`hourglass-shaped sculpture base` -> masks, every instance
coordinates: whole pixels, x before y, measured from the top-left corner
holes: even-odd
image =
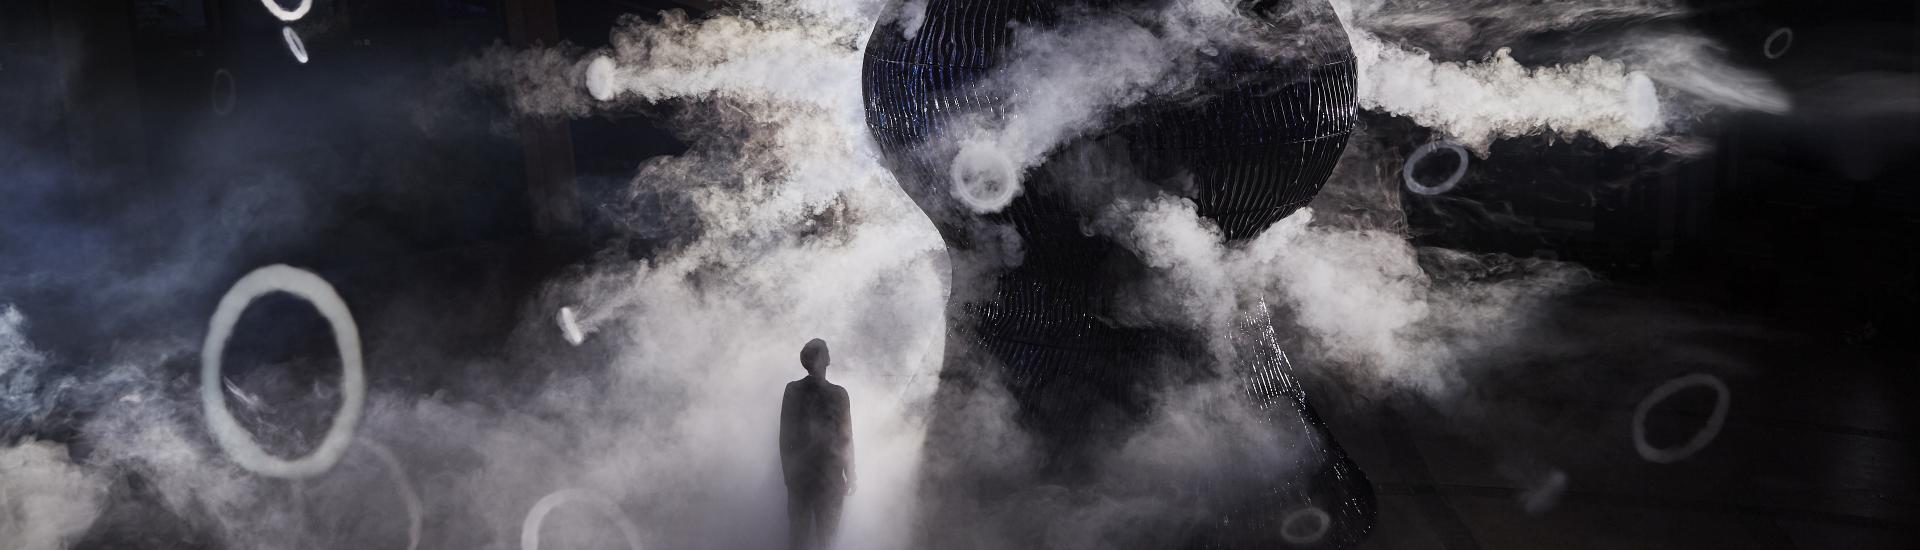
[[[1372,529],[1375,513],[1372,487],[1318,417],[1280,344],[1265,302],[1253,301],[1235,323],[1215,335],[1231,349],[1223,360],[1210,351],[1209,336],[1172,330],[1112,327],[1060,304],[1048,309],[1016,279],[989,300],[957,301],[951,308],[947,357],[926,450],[927,548],[977,548],[949,531],[997,530],[994,547],[1050,548],[1075,529],[1103,530],[1102,547],[1157,549],[1352,548]],[[1131,516],[1123,524],[1110,517],[1092,519],[1112,512]]]

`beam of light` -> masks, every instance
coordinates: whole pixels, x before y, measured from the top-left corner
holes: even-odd
[[[1331,517],[1325,510],[1314,506],[1289,511],[1283,518],[1280,532],[1281,536],[1286,542],[1296,545],[1309,545],[1319,542],[1331,529]]]
[[[639,531],[622,513],[616,504],[596,494],[581,489],[561,489],[540,499],[529,511],[523,523],[521,535],[521,550],[538,550],[540,542],[540,529],[547,516],[558,506],[571,502],[577,502],[590,505],[599,510],[614,521],[631,550],[642,550]]]
[[[277,0],[260,0],[265,8],[278,19],[284,22],[292,22],[303,18],[311,9],[313,0],[299,0],[299,4],[294,8],[289,10],[281,6]]]
[[[244,276],[222,297],[210,322],[209,330],[201,352],[202,364],[200,380],[201,398],[209,429],[221,449],[237,464],[250,471],[270,477],[296,479],[311,477],[326,472],[338,462],[350,446],[362,412],[366,392],[360,338],[350,311],[330,284],[308,271],[277,264],[260,268]],[[284,292],[307,301],[327,320],[334,336],[342,367],[341,391],[342,401],[323,440],[311,453],[298,459],[288,460],[268,454],[235,419],[228,407],[222,388],[221,365],[226,345],[241,314],[255,299],[273,292]]]
[[[1730,406],[1730,391],[1721,379],[1710,374],[1696,373],[1670,380],[1659,386],[1637,405],[1633,419],[1632,433],[1636,449],[1642,458],[1650,462],[1666,464],[1682,460],[1696,453],[1711,443],[1723,426]],[[1645,420],[1653,406],[1679,392],[1695,385],[1715,390],[1717,396],[1714,409],[1703,428],[1682,446],[1664,449],[1653,447],[1646,439]]]
[[[289,51],[299,63],[304,64],[308,62],[309,58],[303,42],[297,33],[290,27],[284,27],[282,33],[284,39]]]
[[[1403,164],[1402,173],[1404,185],[1408,190],[1422,195],[1435,196],[1444,194],[1453,189],[1463,178],[1467,170],[1470,158],[1465,148],[1452,142],[1438,141],[1426,144],[1415,151]],[[1441,183],[1434,185],[1427,185],[1418,181],[1414,174],[1414,168],[1429,155],[1440,149],[1446,149],[1454,153],[1458,160],[1456,169]]]

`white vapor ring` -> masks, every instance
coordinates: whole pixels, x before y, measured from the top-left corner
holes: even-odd
[[[1769,59],[1777,59],[1784,56],[1794,43],[1794,33],[1790,27],[1782,27],[1775,30],[1768,36],[1763,45],[1763,54]],[[1784,40],[1776,50],[1775,44]]]
[[[398,458],[385,446],[366,439],[358,440],[386,466],[388,475],[396,485],[406,507],[409,519],[407,550],[416,550],[420,544],[424,515],[421,499]]]
[[[364,405],[365,387],[360,338],[350,312],[333,287],[323,279],[305,270],[277,264],[257,269],[243,277],[222,297],[210,322],[209,331],[202,348],[201,397],[209,428],[218,444],[234,462],[246,469],[268,477],[299,479],[324,473],[336,464],[350,447]],[[322,442],[306,456],[291,461],[268,454],[233,417],[223,394],[220,375],[225,347],[240,316],[252,301],[271,292],[284,292],[308,301],[328,322],[334,336],[342,367],[342,401]]]
[[[521,550],[538,550],[540,542],[540,529],[548,514],[560,505],[572,502],[581,502],[599,509],[614,520],[631,550],[643,550],[637,527],[622,516],[619,507],[612,502],[591,492],[578,489],[562,489],[540,499],[529,511],[523,523],[521,538]]]
[[[232,75],[228,70],[223,68],[215,71],[211,85],[210,96],[212,110],[219,115],[226,115],[231,112],[237,101],[237,90],[236,83]]]
[[[409,477],[395,455],[385,446],[364,438],[356,438],[356,442],[368,449],[387,469],[388,477],[398,485],[397,489],[409,514],[409,544],[406,550],[417,550],[423,526],[424,514],[422,502]],[[294,480],[291,485],[295,506],[295,516],[305,519],[305,489],[300,480]]]
[[[290,27],[283,27],[283,37],[290,52],[299,63],[304,64],[308,62],[309,58],[307,51],[302,40],[296,32]]]
[[[950,193],[977,213],[993,213],[1004,209],[1022,192],[1019,169],[1005,154],[984,143],[971,142],[964,145],[951,162],[949,169]]]
[[[1465,174],[1469,163],[1469,155],[1463,146],[1449,142],[1439,141],[1426,144],[1415,151],[1404,163],[1402,173],[1405,187],[1409,190],[1422,195],[1441,195],[1453,189],[1461,180]],[[1425,157],[1442,148],[1452,151],[1458,158],[1458,165],[1454,172],[1443,182],[1437,185],[1431,186],[1420,183],[1414,176],[1413,170]]]
[[[1696,453],[1711,443],[1723,426],[1730,407],[1730,391],[1723,381],[1713,375],[1702,373],[1696,373],[1670,380],[1657,387],[1654,391],[1639,403],[1634,414],[1632,432],[1636,449],[1643,459],[1656,463],[1672,463],[1686,458]],[[1645,423],[1647,415],[1656,404],[1687,388],[1695,386],[1711,388],[1717,393],[1714,409],[1705,426],[1686,443],[1679,447],[1662,449],[1653,447],[1646,439]]]
[[[279,4],[277,0],[260,0],[266,9],[277,18],[285,22],[292,22],[303,18],[311,9],[313,0],[300,0],[299,4],[292,10],[286,9]]]
[[[1285,515],[1282,521],[1280,532],[1281,537],[1288,543],[1296,545],[1306,545],[1318,542],[1331,530],[1332,517],[1320,507],[1310,507],[1293,510]],[[1302,521],[1312,521],[1311,527],[1303,532],[1298,529]]]

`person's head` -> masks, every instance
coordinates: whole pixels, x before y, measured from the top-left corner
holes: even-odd
[[[826,341],[816,338],[809,341],[803,348],[800,355],[802,365],[810,375],[825,377],[827,368],[830,364],[830,358]]]

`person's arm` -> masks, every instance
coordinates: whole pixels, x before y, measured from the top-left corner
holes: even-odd
[[[800,420],[798,416],[797,404],[792,394],[792,389],[789,385],[783,393],[779,426],[779,439],[778,443],[783,477],[783,481],[791,479],[793,454],[799,443],[797,439]]]
[[[844,458],[844,468],[843,475],[847,483],[847,494],[852,494],[856,487],[856,474],[853,439],[852,435],[850,401],[848,395],[843,388],[839,394],[839,405],[843,414],[841,414],[840,439],[843,444],[842,454]]]

